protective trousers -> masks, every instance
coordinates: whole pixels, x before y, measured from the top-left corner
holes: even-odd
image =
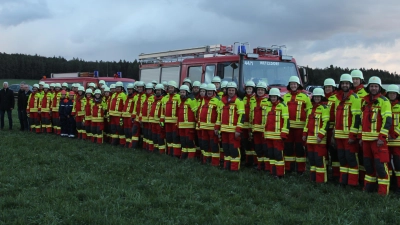
[[[124,138],[121,140],[120,138],[120,145],[124,144],[124,147],[132,148],[132,130],[133,126],[132,119],[131,117],[124,117],[123,120]],[[125,141],[125,145],[124,143]]]
[[[196,144],[196,153],[195,158],[196,158],[200,160],[203,160],[201,159],[202,157],[201,147],[202,143],[202,130],[200,129],[196,129],[195,146]]]
[[[262,132],[253,132],[253,137],[254,147],[257,158],[257,170],[262,171],[262,170],[269,171],[270,171],[270,165],[268,153],[268,149],[265,138],[264,137],[264,133]]]
[[[165,134],[167,145],[167,154],[171,156],[179,157],[180,159],[181,153],[181,149],[180,140],[177,127],[175,123],[165,123]]]
[[[195,128],[178,128],[181,146],[181,158],[184,159],[188,159],[186,158],[193,159],[195,158],[196,151],[195,140],[195,132],[196,132]]]
[[[211,161],[211,165],[214,166],[218,167],[220,164],[220,156],[219,141],[219,137],[216,135],[214,130],[202,130],[202,135],[201,135],[203,143],[202,147],[203,157],[203,163],[210,163]]]
[[[86,133],[86,138],[84,138],[82,139],[91,140],[93,143],[93,134],[91,132],[91,120],[85,119],[84,125],[85,135]]]
[[[327,182],[327,177],[326,158],[327,152],[326,145],[324,144],[307,144],[308,156],[308,158],[310,166],[310,177],[311,181],[318,183],[323,183]]]
[[[339,180],[340,174],[340,165],[338,157],[337,149],[336,144],[334,147],[331,142],[331,141],[333,133],[333,129],[328,129],[327,131],[327,135],[326,148],[327,148],[329,152],[327,160],[329,161],[329,159],[330,159],[332,171],[332,178],[335,180]]]
[[[41,114],[41,118],[42,132],[45,133],[52,133],[51,118],[50,112],[42,112]]]
[[[358,185],[359,177],[358,156],[358,146],[355,142],[351,144],[348,143],[348,139],[336,139],[337,149],[338,153],[338,157],[340,164],[340,174],[339,183],[343,185],[347,185],[356,186]]]
[[[143,144],[143,149],[147,151],[152,152],[154,150],[154,146],[151,140],[151,139],[150,135],[151,137],[150,123],[146,122],[142,122],[142,126]]]
[[[242,151],[240,152],[244,152],[245,160],[246,165],[254,165],[256,162],[256,155],[254,143],[250,140],[249,141],[250,133],[250,129],[242,129],[241,138],[241,147]]]
[[[118,130],[120,130],[120,117],[118,116],[110,116],[110,133],[111,141],[112,145],[118,145],[119,143],[119,139]]]
[[[61,133],[61,125],[60,123],[59,112],[52,112],[52,117],[53,133],[54,133],[58,135],[62,134]]]
[[[221,132],[222,143],[222,147],[224,152],[224,169],[234,171],[238,171],[240,168],[240,163],[241,159],[240,154],[240,136],[236,138],[234,132]]]
[[[377,141],[364,141],[362,142],[364,157],[364,164],[366,172],[364,183],[364,190],[368,192],[373,192],[376,188],[376,183],[378,183],[378,194],[383,195],[387,195],[389,192],[390,180],[388,168],[389,156],[389,152],[388,147],[386,141],[382,146],[378,147]]]
[[[104,123],[102,122],[92,122],[91,125],[91,132],[93,136],[92,142],[95,143],[102,144],[103,142],[103,135]]]
[[[141,124],[136,120],[135,120],[132,125],[132,138],[131,136],[132,144],[132,148],[136,149],[140,147],[139,144],[140,137],[141,133]]]
[[[393,168],[394,176],[396,180],[397,192],[400,192],[400,146],[389,146],[389,152],[392,157],[393,163]]]
[[[306,160],[306,153],[304,148],[303,145],[302,137],[303,133],[303,129],[294,128],[290,128],[289,131],[288,137],[285,141],[284,145],[284,149],[285,167],[286,171],[294,172],[296,169],[295,167],[297,167],[297,171],[299,173],[303,173],[305,172]]]
[[[283,154],[284,150],[284,142],[281,140],[270,139],[266,139],[268,155],[270,166],[271,175],[279,177],[283,177],[285,173],[285,163]]]
[[[29,115],[29,121],[30,127],[32,132],[40,133],[41,131],[40,118],[40,114],[37,112],[30,112]]]
[[[153,123],[151,124],[152,140],[154,144],[154,152],[158,152],[161,154],[165,154],[165,133],[164,131],[158,123]]]
[[[362,145],[359,144],[360,142],[359,138],[358,140],[357,138],[356,143],[358,150],[358,155],[359,173],[359,184],[364,184],[365,174],[366,176],[366,171],[364,165],[363,149]]]
[[[84,130],[83,119],[84,116],[76,116],[75,119],[76,128],[78,135],[78,139],[86,139],[86,131]]]

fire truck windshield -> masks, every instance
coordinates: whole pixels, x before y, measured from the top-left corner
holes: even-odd
[[[253,80],[256,84],[260,81],[266,82],[270,86],[286,86],[291,76],[298,76],[297,71],[295,64],[291,62],[269,61],[248,60],[244,60],[243,65],[243,77],[244,85],[248,81]]]

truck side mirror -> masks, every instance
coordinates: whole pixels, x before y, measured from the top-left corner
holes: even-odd
[[[307,69],[304,67],[299,67],[299,72],[301,77],[303,81],[303,85],[306,85],[308,82],[308,78]]]

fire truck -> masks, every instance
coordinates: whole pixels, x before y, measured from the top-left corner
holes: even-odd
[[[300,78],[301,83],[305,86],[308,82],[306,69],[297,65],[295,59],[291,56],[283,54],[287,47],[283,45],[274,45],[270,47],[257,47],[248,52],[250,48],[250,44],[236,42],[232,45],[225,46],[221,44],[192,48],[144,54],[146,53],[139,54],[140,70],[140,80],[147,82],[154,80],[158,82],[173,80],[181,82],[187,77],[194,81],[198,81],[206,83],[210,83],[214,76],[218,76],[223,80],[237,82],[240,96],[244,94],[244,87],[246,82],[251,80],[255,82],[264,81],[271,87],[278,87],[281,91],[282,95],[287,92],[286,87],[291,76],[296,76]]]

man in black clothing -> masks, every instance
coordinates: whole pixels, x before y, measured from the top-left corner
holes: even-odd
[[[9,124],[9,128],[11,131],[12,127],[12,110],[14,109],[15,103],[14,95],[13,91],[8,88],[8,82],[4,82],[3,85],[3,89],[0,90],[0,125],[2,130],[4,127],[4,115],[6,111],[7,113]]]
[[[29,126],[28,122],[27,111],[26,111],[28,99],[31,92],[29,89],[29,85],[28,85],[23,82],[21,82],[20,87],[20,89],[18,93],[18,116],[20,123],[20,130],[23,131],[29,131]]]

